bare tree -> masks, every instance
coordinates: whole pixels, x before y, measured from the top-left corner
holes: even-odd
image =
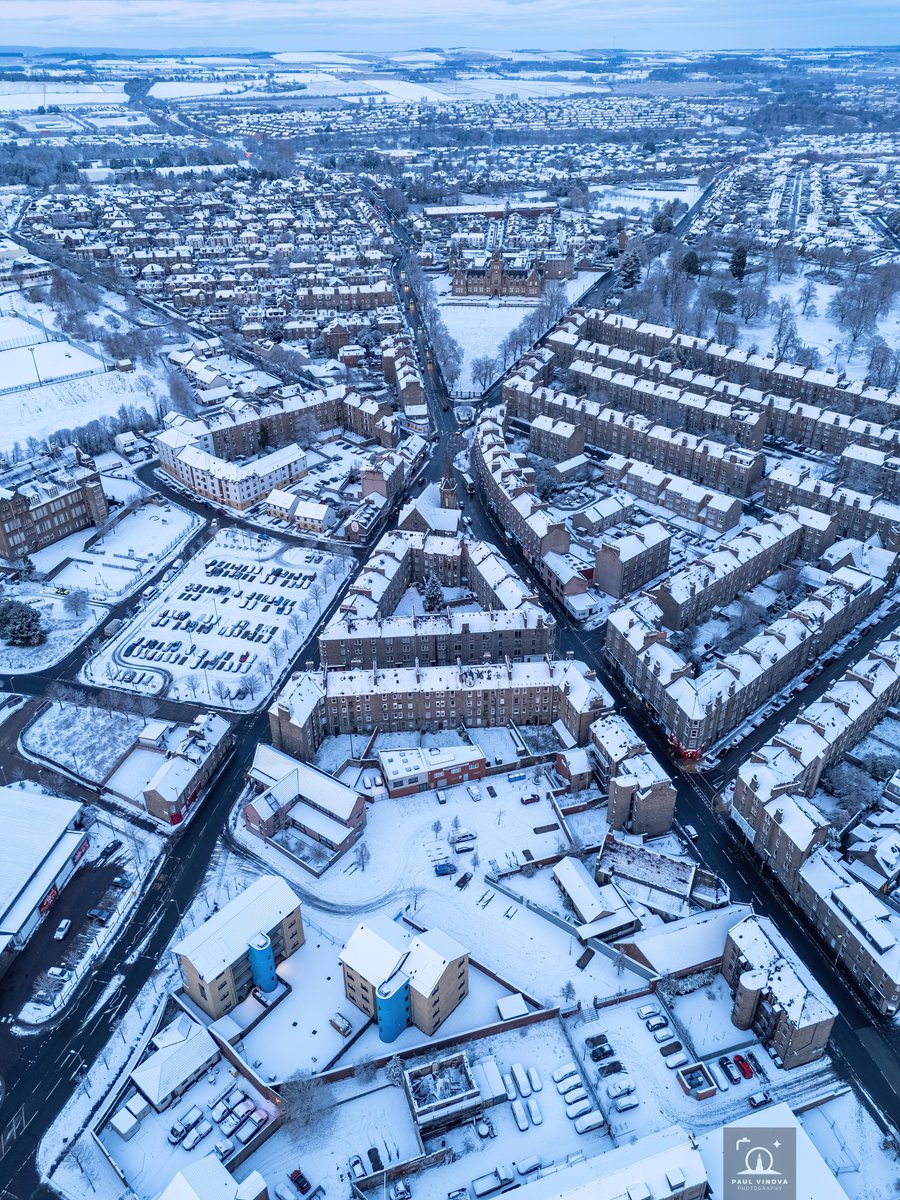
[[[365,842],[361,841],[357,843],[354,852],[354,860],[355,864],[360,871],[364,872],[371,859],[371,853],[368,846]]]

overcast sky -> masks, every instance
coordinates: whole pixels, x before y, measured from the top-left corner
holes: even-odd
[[[706,49],[881,44],[900,42],[900,0],[706,0],[0,0],[3,44],[106,46],[153,49],[212,46],[269,50],[394,50],[433,46],[576,48]]]

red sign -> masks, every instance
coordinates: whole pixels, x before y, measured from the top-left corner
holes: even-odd
[[[42,917],[46,916],[49,911],[58,897],[58,887],[54,884],[39,905],[39,911]]]
[[[85,836],[85,837],[76,849],[72,856],[71,862],[76,866],[84,856],[89,846],[89,837]]]

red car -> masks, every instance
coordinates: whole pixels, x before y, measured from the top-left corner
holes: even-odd
[[[753,1071],[745,1057],[737,1053],[734,1057],[735,1064],[745,1079],[749,1079],[753,1077]]]
[[[301,1194],[304,1195],[310,1190],[310,1183],[306,1177],[300,1169],[296,1169],[291,1173],[289,1177],[291,1181]]]

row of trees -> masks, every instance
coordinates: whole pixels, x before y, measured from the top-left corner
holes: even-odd
[[[457,341],[452,337],[442,317],[431,278],[426,274],[415,255],[406,254],[401,261],[417,305],[419,314],[427,333],[434,354],[440,367],[446,386],[451,390],[460,377],[463,361],[463,352]]]

